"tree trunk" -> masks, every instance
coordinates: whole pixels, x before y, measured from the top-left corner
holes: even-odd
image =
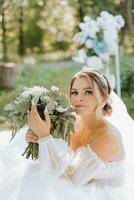
[[[120,43],[123,43],[124,39],[126,34],[131,33],[132,29],[133,22],[132,17],[132,0],[121,0],[121,11],[123,16],[125,20],[125,26],[122,30],[121,36]]]
[[[79,21],[82,22],[85,14],[84,13],[82,8],[83,4],[82,6],[82,1],[81,0],[77,1],[79,2],[79,7],[78,11]]]
[[[13,88],[15,87],[16,83],[16,75],[15,64],[13,63],[1,63],[0,66],[0,87]]]
[[[19,54],[23,56],[25,54],[24,43],[24,39],[23,26],[24,18],[23,20],[24,16],[23,9],[22,1],[24,0],[21,0],[20,5],[20,10],[19,25],[19,46],[18,50]]]
[[[2,25],[2,43],[3,55],[3,59],[2,59],[5,63],[7,60],[7,46],[6,33],[5,18],[5,10],[3,6],[1,15],[2,17],[2,23],[1,21]]]

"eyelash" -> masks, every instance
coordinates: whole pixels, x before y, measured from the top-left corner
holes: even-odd
[[[88,90],[84,92],[88,94],[93,94],[93,92]]]
[[[88,90],[84,92],[86,93],[84,94],[89,94],[87,95],[93,94],[93,92]],[[77,95],[79,93],[77,91],[73,91],[72,93],[71,91],[71,95]]]
[[[74,91],[70,93],[72,94],[70,95],[77,95],[79,93],[75,91]]]

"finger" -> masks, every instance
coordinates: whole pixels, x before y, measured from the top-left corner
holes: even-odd
[[[32,102],[31,111],[37,113],[38,113],[37,108],[34,102],[32,100],[31,104]]]
[[[48,126],[49,125],[50,127],[51,122],[49,113],[45,111],[44,113],[46,122]]]
[[[27,137],[31,137],[32,139],[32,137],[36,139],[38,138],[38,136],[30,130],[27,132]]]
[[[30,139],[34,140],[38,140],[38,136],[33,135],[29,134],[27,134],[26,137],[27,140],[32,140]]]
[[[32,103],[32,105],[30,115],[30,120],[31,118],[33,121],[33,117],[35,119],[36,118],[40,118],[39,113],[38,113],[36,105]]]
[[[33,140],[38,140],[38,137],[36,136],[29,136],[28,138],[32,139]]]
[[[33,135],[38,136],[31,130],[33,129],[28,129],[27,133],[31,135]]]

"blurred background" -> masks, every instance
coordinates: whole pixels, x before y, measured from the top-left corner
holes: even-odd
[[[16,93],[16,89],[22,86],[32,87],[35,85],[48,87],[51,85],[58,85],[64,93],[68,93],[69,81],[74,73],[81,69],[82,65],[77,63],[72,60],[72,57],[76,55],[80,46],[73,38],[75,34],[79,31],[79,23],[82,22],[85,15],[95,17],[103,10],[105,10],[115,15],[121,14],[125,20],[125,26],[121,30],[119,35],[120,53],[121,79],[121,87],[122,97],[127,106],[130,115],[134,118],[134,0],[51,0],[0,0],[0,129],[5,129],[10,126],[6,119],[4,109],[3,111],[4,106],[14,98]],[[111,67],[114,71],[115,62],[111,62]]]

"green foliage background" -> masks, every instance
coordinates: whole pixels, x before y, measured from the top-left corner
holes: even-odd
[[[126,25],[121,32],[120,37],[120,43],[125,47],[124,50],[125,53],[134,53],[134,22],[134,1],[130,0],[128,4],[126,0],[112,0],[114,1],[106,0],[48,0],[0,0],[0,24],[2,28],[3,10],[4,12],[4,16],[6,35],[6,46],[8,55],[6,59],[9,61],[19,61],[21,57],[19,56],[28,56],[32,54],[44,54],[52,52],[71,52],[70,57],[75,53],[78,46],[72,39],[74,35],[79,29],[78,24],[82,21],[85,15],[96,16],[103,10],[107,10],[113,14],[122,14],[126,21]],[[4,59],[3,58],[3,31],[4,30],[0,29],[0,60]]]

